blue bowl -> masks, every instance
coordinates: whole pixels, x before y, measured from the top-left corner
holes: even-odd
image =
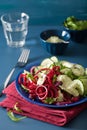
[[[53,29],[51,30],[46,30],[42,32],[41,31],[40,38],[42,47],[48,52],[52,54],[53,55],[59,55],[64,54],[65,51],[70,41],[70,35],[68,31],[64,30],[61,30]],[[51,42],[47,42],[47,39],[51,37],[52,36],[56,36],[63,40],[64,42],[53,43]]]
[[[87,29],[85,30],[72,30],[70,29],[65,27],[65,30],[69,32],[71,36],[71,40],[78,43],[82,43],[86,41],[87,37]]]

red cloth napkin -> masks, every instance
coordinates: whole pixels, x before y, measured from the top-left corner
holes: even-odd
[[[41,106],[39,106],[35,104],[33,104],[27,101],[20,96],[16,90],[15,86],[15,82],[11,83],[6,89],[4,89],[3,93],[6,94],[6,98],[1,102],[0,101],[0,106],[7,108],[8,111],[10,109],[14,111],[12,112],[22,115],[24,115],[31,118],[38,119],[38,120],[53,124],[58,126],[62,126],[69,122],[71,120],[75,117],[83,110],[86,108],[87,108],[87,103],[82,104],[71,108],[63,109],[57,109],[49,108]],[[19,106],[19,107],[22,111],[21,113],[17,111],[14,110],[14,106],[17,102]]]

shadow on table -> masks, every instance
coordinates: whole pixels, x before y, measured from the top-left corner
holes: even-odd
[[[67,56],[86,56],[87,54],[87,42],[83,43],[79,43],[71,42],[66,51],[64,55]]]
[[[74,130],[86,130],[87,128],[87,122],[86,121],[87,119],[84,119],[85,115],[87,112],[87,110],[85,110],[79,114],[82,114],[80,115],[79,115],[74,119],[70,121],[71,122],[67,124],[63,127],[67,128],[67,130],[69,129]]]

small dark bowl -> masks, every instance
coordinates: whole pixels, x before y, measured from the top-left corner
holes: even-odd
[[[85,30],[72,30],[68,28],[65,28],[65,30],[69,32],[71,36],[71,40],[75,42],[80,43],[85,42],[87,38],[87,29]]]
[[[63,30],[59,30],[53,29],[55,30],[51,29],[53,30],[46,30],[42,32],[41,31],[40,38],[42,47],[48,52],[52,54],[53,55],[59,55],[64,54],[65,51],[69,43],[70,37],[70,35],[68,31]],[[65,44],[64,42],[56,43],[47,42],[46,40],[52,36],[57,36],[61,39],[65,41]]]

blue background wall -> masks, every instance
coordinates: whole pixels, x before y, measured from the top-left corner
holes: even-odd
[[[43,24],[52,25],[52,24],[57,25],[62,23],[64,19],[68,16],[75,15],[77,17],[84,19],[84,18],[87,19],[87,0],[4,0],[0,1],[0,15],[4,14],[2,13],[17,11],[22,11],[28,13],[30,16],[30,24],[34,25],[38,24],[39,25]]]

